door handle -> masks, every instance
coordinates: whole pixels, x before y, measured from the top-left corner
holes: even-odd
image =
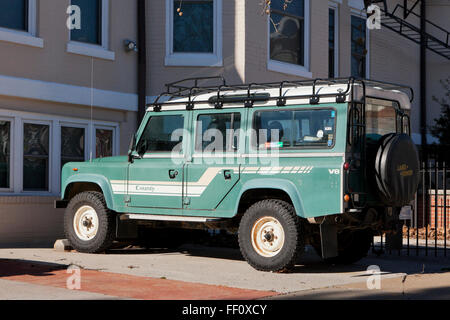
[[[178,173],[178,171],[176,170],[169,170],[169,175],[170,179],[175,179],[177,177]]]
[[[225,180],[231,180],[231,171],[229,170],[224,170],[224,176]]]

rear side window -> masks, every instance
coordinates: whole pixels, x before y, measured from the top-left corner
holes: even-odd
[[[331,109],[310,109],[306,110],[288,110],[260,111],[255,113],[254,120],[254,127],[255,133],[252,142],[254,148],[261,149],[271,149],[275,148],[284,149],[296,149],[312,147],[317,147],[330,148],[334,145],[335,137],[335,129],[336,111]]]
[[[397,122],[401,122],[397,118],[396,106],[396,102],[385,100],[368,98],[366,104],[366,134],[371,138],[378,140],[382,136],[389,133],[393,133],[397,132]]]
[[[196,151],[205,152],[235,152],[238,150],[241,119],[240,113],[215,113],[213,114],[206,114],[200,115],[197,117],[195,147]]]
[[[141,154],[148,152],[172,152],[182,141],[182,130],[184,126],[184,117],[181,115],[163,115],[161,116],[153,116],[149,119],[137,146],[137,151]]]

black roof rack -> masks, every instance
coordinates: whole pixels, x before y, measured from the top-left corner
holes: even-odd
[[[323,97],[335,97],[337,103],[343,103],[352,90],[354,85],[358,84],[365,88],[366,86],[377,87],[387,90],[395,90],[402,91],[407,94],[412,102],[414,98],[414,92],[410,87],[387,82],[363,79],[356,79],[352,77],[345,78],[304,80],[261,83],[255,83],[235,85],[227,85],[223,76],[216,76],[212,77],[201,77],[184,79],[173,83],[166,84],[166,91],[160,94],[153,103],[148,104],[147,106],[153,106],[156,111],[161,111],[162,106],[186,104],[186,110],[193,110],[195,103],[203,103],[214,104],[215,108],[222,108],[224,103],[229,103],[221,93],[239,90],[247,91],[247,95],[243,94],[241,99],[245,107],[252,107],[255,101],[262,100],[250,91],[260,89],[270,89],[279,88],[279,96],[270,96],[264,99],[266,101],[276,101],[277,106],[285,106],[288,99],[309,99],[311,104],[318,104]],[[312,86],[312,94],[287,96],[283,93],[283,89],[301,87]],[[347,84],[346,90],[342,90],[332,93],[319,93],[316,86],[336,85],[334,84]],[[192,101],[192,98],[200,94],[217,93],[217,97],[212,100],[210,99],[202,101]],[[218,85],[199,85],[205,81],[210,82],[215,81],[221,83]],[[187,98],[189,101],[171,101],[170,98]],[[161,101],[162,97],[169,97],[169,100]],[[235,98],[233,102],[238,102]]]

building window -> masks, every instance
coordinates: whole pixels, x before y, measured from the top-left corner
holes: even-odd
[[[285,0],[273,0],[271,4],[270,16],[271,20],[270,35],[270,59],[303,66],[305,65],[305,7],[304,0],[300,0],[288,3],[287,6]]]
[[[173,34],[173,53],[184,52],[188,52],[192,53],[201,52],[213,53],[214,49],[214,21],[213,0],[205,1],[175,1],[174,11]]]
[[[0,27],[17,30],[28,32],[28,0],[0,0]]]
[[[61,129],[61,167],[63,167],[66,163],[71,162],[81,162],[85,161],[85,128],[70,127],[62,126]]]
[[[329,57],[329,78],[333,78],[338,77],[338,63],[339,65],[338,56],[338,9],[337,4],[333,3],[329,10],[329,51],[328,49]]]
[[[96,129],[96,157],[99,158],[108,157],[113,155],[113,130],[103,129]]]
[[[309,70],[309,19],[310,15],[309,8],[309,0],[288,1],[280,0],[274,0],[270,2],[270,15],[268,19],[268,70],[275,71],[305,77],[311,78],[312,74]]]
[[[50,129],[49,125],[25,123],[23,135],[24,139],[23,144],[23,191],[49,191],[49,133]]]
[[[10,169],[11,171],[10,162],[10,157],[11,135],[11,122],[5,121],[0,120],[0,189],[10,189],[11,185],[10,184]]]
[[[166,0],[166,57],[165,61],[166,65],[195,66],[222,66],[222,0],[198,0],[194,1],[188,0]]]
[[[120,128],[117,123],[93,121],[63,117],[48,117],[38,114],[0,109],[0,192],[4,194],[55,195],[59,193],[61,167],[70,162],[82,162],[88,159],[90,154],[94,157],[104,157],[118,155],[119,146]]]
[[[71,30],[71,40],[81,42],[101,45],[102,16],[102,12],[101,8],[102,4],[102,0],[71,0],[72,5],[80,6],[81,12],[81,29],[75,29]]]
[[[70,31],[70,41],[67,46],[67,52],[108,60],[115,60],[115,53],[109,50],[109,0],[71,0],[71,4],[79,6],[81,13],[81,29],[74,29]]]
[[[0,41],[12,42],[17,44],[26,45],[34,47],[43,48],[44,44],[43,39],[36,37],[36,0],[0,0]]]
[[[359,78],[367,78],[367,73],[366,71],[367,67],[367,38],[366,23],[366,19],[356,16],[351,15],[351,76]]]

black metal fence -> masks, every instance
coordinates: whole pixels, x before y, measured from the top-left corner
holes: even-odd
[[[450,190],[447,189],[450,184],[450,168],[447,167],[445,162],[430,161],[422,163],[420,184],[414,200],[411,204],[411,211],[407,210],[402,211],[400,218],[403,222],[401,246],[392,246],[389,239],[390,235],[382,235],[374,237],[374,252],[381,253],[415,255],[422,255],[447,256],[448,252],[448,242],[450,242]]]

